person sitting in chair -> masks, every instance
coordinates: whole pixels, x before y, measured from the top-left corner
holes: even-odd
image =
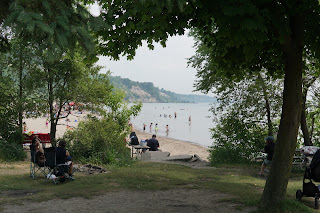
[[[56,149],[56,164],[67,164],[69,165],[69,169],[68,173],[70,177],[71,178],[72,178],[73,166],[73,164],[71,160],[71,157],[68,151],[65,149],[66,145],[66,141],[64,140],[60,140]]]
[[[41,142],[40,137],[39,139],[38,135],[35,135],[33,139],[32,140],[32,146],[29,148],[33,147],[31,148],[35,150],[35,158],[36,162],[39,166],[43,166],[44,164],[44,152]]]

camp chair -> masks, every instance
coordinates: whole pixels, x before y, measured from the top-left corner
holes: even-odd
[[[48,172],[46,176],[47,180],[50,179],[51,179],[56,183],[55,171],[56,167],[56,163],[55,148],[53,147],[49,147],[51,148],[44,148],[45,164],[44,162],[45,167]]]
[[[46,148],[44,149],[45,161],[45,166],[48,171],[47,177],[47,181],[48,179],[52,179],[55,184],[62,182],[66,179],[74,180],[74,178],[70,177],[68,173],[69,169],[69,165],[67,164],[57,164],[56,157],[56,152],[54,147],[49,147],[51,148]]]
[[[45,163],[42,163],[38,162],[38,160],[36,156],[36,153],[35,146],[31,144],[30,147],[31,158],[30,169],[30,178],[31,176],[34,181],[39,175],[43,174],[45,178],[47,174],[46,172],[46,168],[44,164]]]

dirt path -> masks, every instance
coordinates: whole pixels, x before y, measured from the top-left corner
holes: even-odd
[[[180,212],[187,213],[202,212],[241,213],[246,213],[255,210],[255,208],[240,208],[234,204],[225,200],[231,197],[216,191],[196,189],[176,189],[172,190],[150,191],[126,191],[110,192],[90,199],[82,198],[72,198],[65,200],[51,200],[39,203],[24,203],[21,205],[4,205],[4,213],[19,213],[23,212],[42,213],[48,213],[55,212],[59,213],[72,212],[122,212],[120,213],[151,212],[157,213],[164,212]]]

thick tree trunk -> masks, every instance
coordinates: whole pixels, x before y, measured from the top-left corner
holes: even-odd
[[[304,141],[304,145],[307,146],[311,146],[313,145],[311,139],[308,128],[306,120],[306,98],[308,89],[306,86],[304,89],[303,87],[302,100],[301,117],[301,128],[303,135]]]
[[[303,28],[303,18],[297,15],[294,17],[289,17],[292,34],[286,38],[283,44],[283,49],[285,57],[285,73],[283,97],[283,101],[282,112],[278,135],[270,173],[267,179],[261,200],[261,207],[265,210],[271,210],[276,207],[284,200],[291,171],[291,167],[296,146],[298,130],[300,122],[301,114],[302,88],[302,70]]]

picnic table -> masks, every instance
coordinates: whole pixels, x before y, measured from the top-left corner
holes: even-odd
[[[294,155],[292,165],[295,167],[299,167],[297,168],[303,169],[306,165],[306,158],[303,153],[302,150],[302,149],[297,148]],[[262,153],[262,154],[254,159],[257,161],[262,160],[262,161],[267,158],[267,154],[266,153]]]
[[[143,150],[149,150],[150,148],[150,147],[146,145],[141,145],[142,144],[138,145],[132,145],[131,156],[133,159],[133,154],[137,154],[137,156],[139,156]],[[136,151],[137,152],[134,152],[134,148]]]

